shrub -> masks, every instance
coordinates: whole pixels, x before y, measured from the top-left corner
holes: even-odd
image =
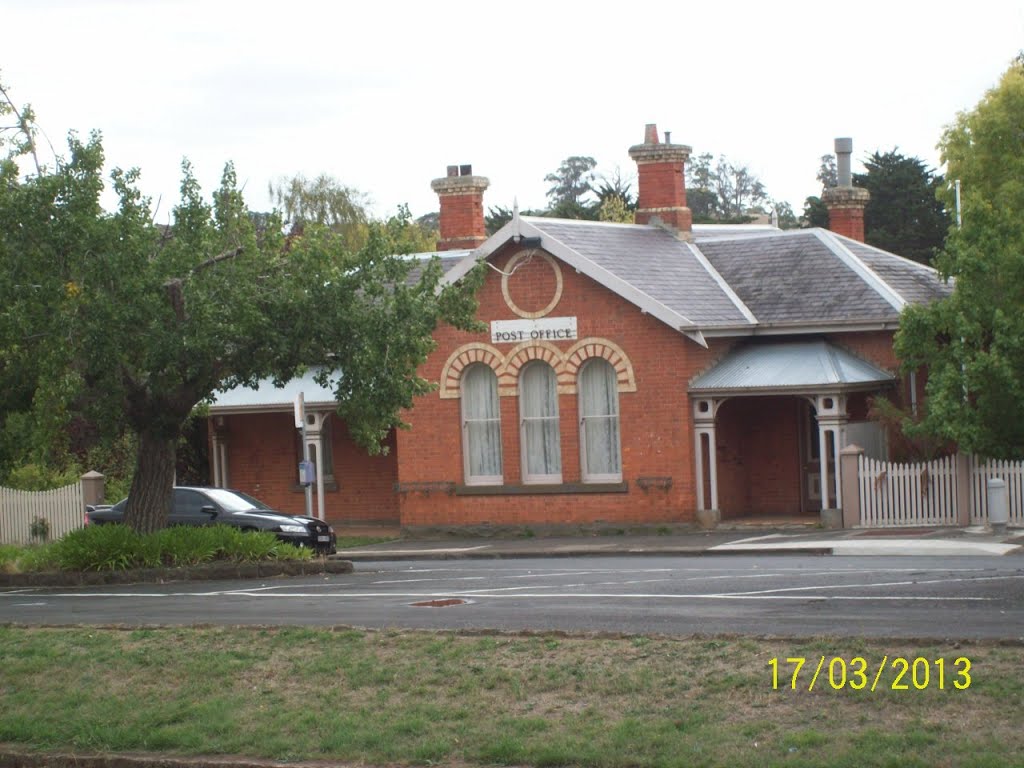
[[[221,530],[227,526],[197,527],[177,526],[159,531],[146,538],[151,538],[157,541],[163,564],[176,567],[199,564],[215,559],[222,546],[223,535]]]
[[[61,568],[67,570],[121,570],[137,566],[141,537],[132,529],[123,525],[92,525],[69,533],[57,542],[57,559]]]
[[[49,539],[50,527],[49,521],[45,518],[40,516],[35,516],[30,525],[30,535],[33,540],[37,540],[41,542],[45,542]]]
[[[59,564],[56,542],[39,545],[30,546],[23,549],[15,564],[17,572],[37,572],[59,570]]]
[[[142,537],[123,524],[92,525],[72,532],[57,542],[26,547],[0,546],[0,570],[8,573],[53,570],[123,570],[132,568],[169,566],[176,567],[194,565],[220,559],[247,562],[271,559],[294,560],[309,560],[313,555],[312,550],[299,548],[279,541],[272,532],[245,532],[228,525],[200,527],[175,526]]]

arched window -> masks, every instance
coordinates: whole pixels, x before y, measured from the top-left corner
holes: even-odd
[[[547,364],[537,360],[523,367],[519,382],[523,483],[560,483],[562,478],[558,398],[555,371]]]
[[[462,375],[462,390],[461,394],[463,431],[464,470],[466,484],[501,484],[503,480],[500,415],[496,375],[490,367],[482,364],[475,364],[466,368]]]
[[[581,461],[583,482],[619,482],[622,478],[620,445],[617,376],[613,366],[601,358],[594,358],[586,362],[580,370],[578,387],[579,397]]]

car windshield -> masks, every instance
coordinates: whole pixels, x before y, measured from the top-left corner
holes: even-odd
[[[240,492],[214,488],[212,489],[204,489],[204,493],[212,499],[224,509],[232,512],[254,510],[271,510],[266,504],[252,497]]]

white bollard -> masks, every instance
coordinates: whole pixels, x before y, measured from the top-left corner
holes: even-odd
[[[988,522],[993,531],[997,533],[1005,533],[1008,522],[1008,500],[1005,482],[999,478],[988,478],[987,484]]]

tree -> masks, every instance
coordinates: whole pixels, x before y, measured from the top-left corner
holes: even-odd
[[[590,201],[584,199],[593,192],[594,172],[597,163],[592,157],[580,156],[572,156],[562,161],[557,170],[545,176],[544,180],[552,184],[547,193],[550,215],[561,218],[593,218],[589,215]]]
[[[474,327],[476,273],[458,286],[441,288],[440,261],[422,264],[394,255],[413,225],[405,215],[369,225],[365,247],[354,253],[329,228],[310,222],[299,236],[285,238],[278,223],[258,237],[229,164],[209,205],[185,162],[180,200],[169,228],[154,227],[149,202],[137,191],[138,172],[115,169],[109,176],[120,203],[112,214],[101,209],[103,153],[98,133],[85,141],[69,137],[69,155],[55,166],[21,177],[16,161],[22,150],[15,144],[0,169],[0,259],[9,278],[0,283],[0,345],[6,362],[31,361],[33,404],[51,416],[56,430],[71,414],[82,413],[111,432],[128,431],[138,436],[138,453],[125,521],[141,532],[163,527],[170,506],[176,442],[194,407],[219,391],[238,386],[253,386],[266,376],[283,383],[309,366],[324,365],[321,381],[332,385],[352,437],[370,451],[378,451],[391,428],[402,426],[401,411],[431,387],[416,371],[433,347],[432,333],[439,322]]]
[[[512,209],[502,206],[493,206],[488,209],[485,221],[486,232],[488,236],[492,235],[507,223],[512,220],[514,213]]]
[[[777,226],[781,229],[785,230],[798,228],[800,223],[792,207],[788,202],[780,201],[771,201],[771,209],[777,219]]]
[[[827,229],[830,223],[829,212],[820,196],[810,196],[805,199],[801,225],[807,227],[816,227]],[[825,154],[820,157],[820,163],[816,178],[822,185],[824,190],[838,185],[838,177],[837,162],[834,154]]]
[[[960,113],[944,132],[939,146],[950,178],[962,179],[962,228],[951,232],[936,262],[942,272],[956,279],[951,297],[926,306],[912,306],[905,311],[896,338],[896,350],[908,371],[926,365],[928,411],[920,428],[935,436],[957,442],[961,449],[994,458],[1024,458],[1024,150],[1021,143],[1021,127],[1024,123],[1024,59],[1018,58],[993,89],[989,90],[973,110]]]
[[[763,184],[747,167],[733,164],[724,155],[715,160],[713,154],[705,153],[692,158],[686,169],[687,202],[696,223],[744,223],[751,220],[748,214],[752,209],[762,213],[762,206],[770,200]]]
[[[268,184],[268,191],[276,207],[281,211],[286,225],[292,233],[300,233],[307,224],[316,224],[326,227],[343,238],[347,250],[357,250],[366,243],[369,217],[366,206],[366,199],[363,194],[328,175],[321,175],[312,180],[299,173],[290,178],[282,177]]]
[[[930,169],[918,158],[904,156],[895,149],[888,152],[874,152],[865,162],[866,174],[854,174],[855,185],[869,190],[871,197],[865,210],[865,240],[870,244],[921,263],[930,264],[943,243],[949,228],[949,215],[937,195],[944,186],[944,178]]]

